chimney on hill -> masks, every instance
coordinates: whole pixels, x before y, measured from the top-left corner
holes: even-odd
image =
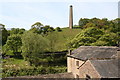
[[[72,5],[70,5],[70,9],[69,18],[69,28],[72,29],[73,27],[73,10]]]

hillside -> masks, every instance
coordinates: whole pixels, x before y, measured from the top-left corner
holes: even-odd
[[[81,29],[74,29],[64,28],[60,28],[63,30],[61,32],[57,32],[57,41],[55,45],[56,51],[62,51],[67,50],[66,43],[73,39],[79,32],[80,34]]]

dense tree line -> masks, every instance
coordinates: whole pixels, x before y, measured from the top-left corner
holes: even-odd
[[[7,53],[11,52],[15,55],[13,56],[20,57],[18,56],[22,55],[24,59],[25,60],[29,62],[31,63],[29,64],[37,64],[34,62],[38,62],[36,60],[40,61],[37,59],[41,58],[37,56],[41,56],[42,58],[42,54],[45,52],[53,52],[55,47],[55,43],[53,42],[57,41],[57,34],[55,33],[62,31],[61,28],[58,27],[54,29],[55,28],[48,26],[50,25],[45,25],[45,26],[39,22],[37,22],[32,25],[30,30],[28,30],[28,31],[22,28],[23,29],[15,28],[10,29],[12,30],[7,30],[5,27],[5,25],[1,24],[2,28],[1,26],[2,36],[1,34],[2,38],[2,52],[3,58],[6,54]]]
[[[69,47],[73,48],[77,48],[77,47],[85,45],[86,46],[117,46],[118,44],[119,41],[120,43],[120,26],[119,28],[120,22],[120,18],[118,18],[114,20],[109,20],[106,18],[101,19],[97,18],[94,18],[90,19],[86,18],[82,19],[82,17],[79,21],[79,24],[76,26],[81,29],[81,32],[77,35],[76,35],[74,39],[71,40],[68,44]]]

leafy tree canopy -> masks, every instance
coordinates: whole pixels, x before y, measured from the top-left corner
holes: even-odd
[[[13,29],[9,30],[10,35],[17,34],[23,34],[25,31],[25,29],[21,28],[22,29],[16,28],[11,28]]]
[[[84,29],[78,34],[74,37],[76,38],[74,38],[68,43],[68,47],[75,48],[79,47],[80,46],[84,46],[82,45],[87,46],[117,46],[117,44],[120,40],[120,36],[119,38],[118,34],[111,32],[101,29],[94,27],[89,27],[85,29]]]
[[[3,34],[1,35],[0,36],[0,43],[1,41],[3,46],[5,43],[6,43],[8,35],[8,31],[6,30],[5,25],[1,24],[0,25],[0,31],[1,33],[0,34]]]
[[[24,33],[24,35],[22,37],[22,44],[23,42],[22,49],[22,54],[25,60],[29,61],[31,63],[29,64],[34,64],[32,61],[37,57],[41,57],[42,53],[44,53],[48,48],[48,40],[40,35],[35,33],[29,32],[28,32]]]
[[[22,42],[20,35],[13,35],[9,36],[5,45],[7,49],[8,50],[12,50],[15,55],[18,55],[15,53],[19,51],[17,50],[21,50]]]

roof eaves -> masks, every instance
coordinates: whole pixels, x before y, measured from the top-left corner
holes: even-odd
[[[71,55],[67,55],[67,57],[70,57],[76,59],[83,61],[86,61],[88,59],[83,59],[77,58]]]

